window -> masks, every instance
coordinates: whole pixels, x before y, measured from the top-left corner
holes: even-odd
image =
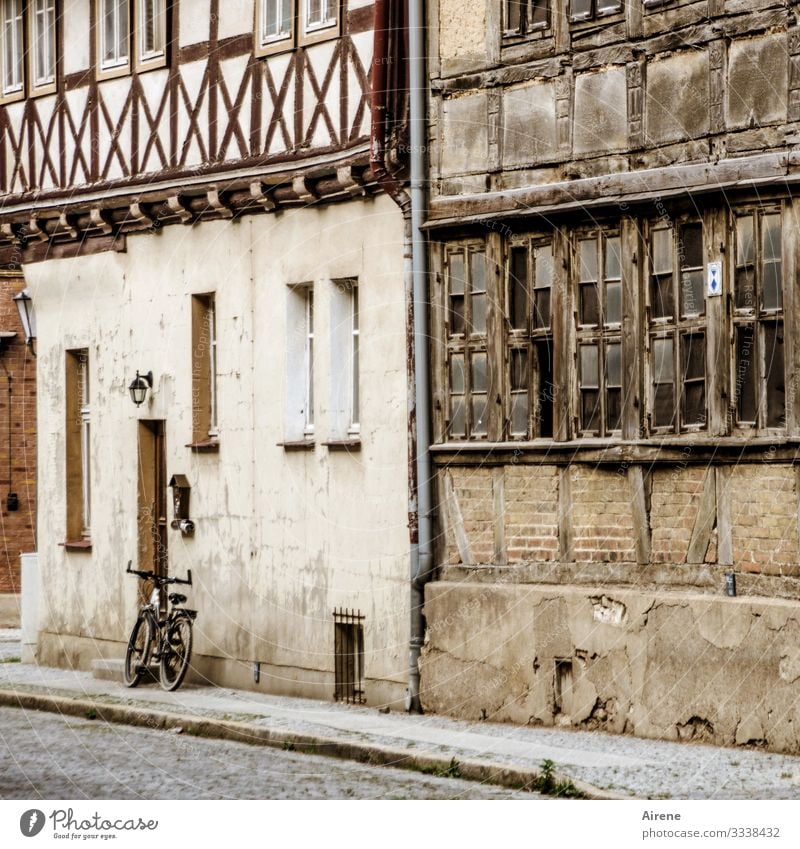
[[[100,0],[99,6],[100,16],[99,28],[100,38],[100,63],[102,70],[111,70],[121,68],[127,68],[129,61],[130,19],[129,0]]]
[[[12,99],[23,96],[24,90],[24,41],[22,0],[0,0],[0,8],[2,15],[0,34],[0,50],[2,54],[2,99]]]
[[[656,225],[650,230],[649,353],[650,395],[650,430],[672,432],[704,428],[706,421],[706,321],[705,317],[703,229],[699,221],[687,221],[674,226]]]
[[[257,44],[262,50],[258,52],[268,52],[269,48],[279,48],[284,49],[288,46],[294,46],[294,10],[292,0],[258,0],[256,8],[257,12],[256,24]]]
[[[166,0],[136,0],[136,15],[135,26],[137,49],[137,62],[140,67],[144,65],[149,66],[163,65],[166,54]]]
[[[620,237],[612,233],[580,234],[576,246],[578,378],[579,390],[577,421],[579,434],[587,436],[606,436],[620,431],[622,407],[622,347],[621,343],[622,291]]]
[[[508,402],[506,412],[506,433],[509,439],[553,438],[553,348],[551,308],[554,273],[553,243],[548,240],[535,240],[511,245],[506,303],[508,332],[507,337]]]
[[[571,21],[576,22],[590,20],[608,15],[614,14],[621,11],[623,7],[622,0],[569,0],[569,13]]]
[[[91,463],[90,384],[88,350],[82,349],[66,352],[66,424],[65,428],[66,444],[67,517],[67,542],[77,542],[89,539],[91,526]]]
[[[504,0],[503,6],[504,10],[504,30],[507,35],[524,35],[545,29],[550,26],[550,0]]]
[[[305,31],[308,32],[315,30],[332,27],[337,24],[338,12],[338,0],[303,0],[305,8]]]
[[[365,704],[364,673],[364,616],[360,611],[345,609],[334,610],[334,641],[335,689],[334,696],[335,700],[356,704]]]
[[[478,246],[464,246],[451,251],[447,255],[446,268],[448,299],[448,317],[447,321],[449,384],[448,432],[452,439],[485,438],[488,434],[488,409],[489,375],[486,343],[488,298],[485,250]]]
[[[97,0],[98,18],[97,22],[99,65],[99,76],[104,77],[121,75],[130,72],[132,48],[136,71],[142,71],[165,66],[167,57],[167,0]]]
[[[40,89],[54,86],[56,71],[56,25],[55,0],[35,0],[30,5],[30,22],[32,46],[32,76],[31,85],[33,89]]]
[[[313,448],[315,432],[315,389],[314,385],[315,337],[315,296],[313,284],[305,283],[287,287],[287,318],[284,439],[281,444],[287,447],[304,447]]]
[[[737,426],[751,429],[782,428],[785,424],[785,373],[784,350],[782,234],[782,216],[779,208],[767,209],[761,208],[739,212],[735,217],[734,340],[734,417]]]
[[[329,425],[330,442],[356,439],[360,432],[359,351],[359,289],[357,279],[348,279],[333,280],[330,303],[330,333],[331,345]]]
[[[211,294],[192,296],[192,420],[193,424],[192,447],[199,449],[206,447],[219,436],[218,421],[217,364],[217,342],[215,296]]]

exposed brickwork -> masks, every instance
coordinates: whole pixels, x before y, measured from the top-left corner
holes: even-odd
[[[11,298],[25,287],[22,278],[0,278],[0,331],[15,331],[17,335],[0,355],[0,532],[4,541],[0,553],[0,593],[15,593],[20,591],[20,552],[35,550],[36,504],[36,362],[24,343],[24,335],[16,307]],[[19,500],[19,510],[9,512],[7,508],[7,496],[9,492],[16,492]]]
[[[559,554],[558,531],[558,469],[553,466],[513,466],[505,468],[505,538],[509,562],[528,561],[556,561]]]
[[[493,485],[491,469],[481,468],[453,468],[451,472],[454,489],[473,563],[490,563],[494,561],[494,530]],[[454,534],[451,526],[450,541],[449,545],[455,547]]]
[[[651,514],[652,541],[651,546],[651,558],[654,563],[685,563],[689,544],[701,501],[706,473],[705,467],[682,467],[655,470],[652,475]]]
[[[570,470],[571,496],[572,502],[571,519],[574,536],[574,555],[576,561],[593,562],[635,561],[636,557],[631,500],[627,478],[624,474],[598,469],[574,467]]]
[[[797,574],[800,555],[798,548],[798,499],[794,467],[786,465],[742,465],[732,469],[730,477],[730,501],[734,562],[736,570]]]

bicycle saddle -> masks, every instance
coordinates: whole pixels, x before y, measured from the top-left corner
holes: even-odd
[[[187,596],[177,593],[170,593],[168,598],[171,603],[175,605],[183,603],[187,601]]]

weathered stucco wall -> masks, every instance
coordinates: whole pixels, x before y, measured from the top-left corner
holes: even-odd
[[[726,745],[756,745],[779,751],[800,753],[800,604],[794,601],[700,596],[696,594],[637,591],[596,587],[439,583],[426,587],[425,613],[430,628],[422,660],[422,698],[425,709],[465,718],[598,729],[647,737],[700,741]]]
[[[155,419],[166,421],[167,476],[180,472],[190,478],[194,538],[168,530],[170,574],[194,573],[189,603],[197,609],[195,653],[213,680],[252,686],[252,662],[263,662],[260,689],[331,698],[333,693],[334,607],[358,608],[365,616],[365,662],[369,701],[401,699],[405,686],[408,633],[408,569],[405,303],[402,280],[402,219],[390,199],[379,198],[319,209],[297,210],[230,223],[210,222],[127,238],[127,252],[45,262],[25,269],[39,320],[41,531],[39,557],[43,586],[40,662],[85,666],[97,655],[120,657],[136,611],[136,581],[123,573],[126,562],[137,557],[137,421]],[[64,349],[89,348],[92,434],[92,552],[67,552],[59,545],[65,538]],[[321,443],[331,436],[332,325],[333,279],[358,277],[360,306],[361,449],[353,452],[331,450]],[[316,444],[313,450],[289,452],[283,448],[287,382],[286,349],[291,335],[302,331],[286,324],[290,285],[315,283],[315,346]],[[192,453],[191,294],[216,292],[220,453]],[[132,404],[126,388],[137,370],[154,372],[154,392],[139,410]]]

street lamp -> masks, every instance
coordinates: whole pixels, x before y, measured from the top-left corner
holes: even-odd
[[[142,376],[137,369],[135,378],[128,387],[133,402],[138,408],[146,399],[148,389],[152,387],[153,383],[153,376],[151,371]]]
[[[13,298],[19,313],[20,319],[25,335],[26,344],[35,357],[35,352],[33,344],[36,338],[36,326],[35,311],[33,306],[33,302],[26,289],[24,289]]]

